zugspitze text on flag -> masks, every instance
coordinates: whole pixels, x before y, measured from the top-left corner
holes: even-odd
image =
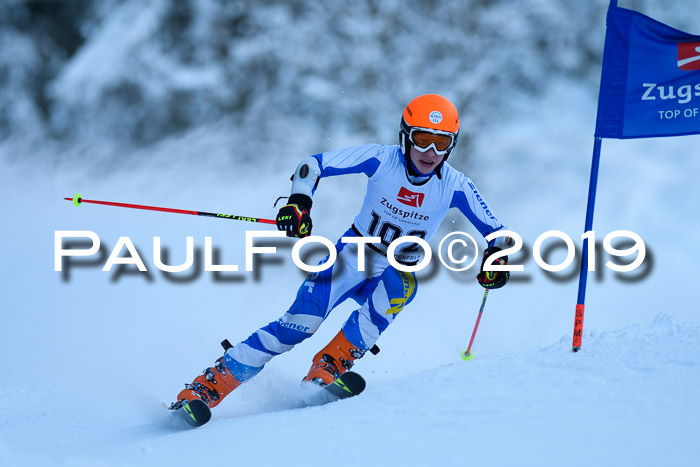
[[[675,136],[700,133],[700,36],[689,34],[670,27],[635,11],[611,5],[607,15],[607,26],[595,136],[605,138],[638,138],[662,136]]]

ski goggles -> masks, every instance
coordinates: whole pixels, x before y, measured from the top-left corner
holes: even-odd
[[[435,151],[437,155],[444,155],[451,150],[455,142],[455,135],[454,133],[437,130],[418,128],[412,128],[409,133],[408,139],[416,149],[421,152],[427,152],[431,147]]]

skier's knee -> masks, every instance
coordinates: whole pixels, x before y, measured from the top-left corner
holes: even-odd
[[[410,272],[396,271],[396,274],[386,279],[385,284],[391,307],[386,313],[396,314],[400,311],[413,300],[417,292],[417,281],[414,273]]]

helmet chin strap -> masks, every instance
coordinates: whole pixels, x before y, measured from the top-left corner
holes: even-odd
[[[424,174],[420,172],[410,158],[408,159],[407,160],[408,164],[407,165],[407,169],[411,175],[417,178],[421,178],[430,177],[433,173],[433,171],[427,174]]]
[[[404,156],[404,163],[408,178],[413,183],[414,181],[420,184],[427,182],[432,176],[434,173],[438,179],[441,179],[441,169],[444,162],[444,158],[435,168],[435,169],[428,174],[423,174],[416,168],[411,159],[404,154],[403,150],[400,150]]]
[[[446,155],[440,163],[435,167],[434,171],[438,179],[440,179],[442,178],[441,174],[441,170],[443,165],[449,154],[446,154]]]

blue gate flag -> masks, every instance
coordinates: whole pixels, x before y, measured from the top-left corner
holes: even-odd
[[[620,139],[686,135],[700,133],[700,36],[692,35],[668,26],[638,12],[618,7],[615,0],[610,6],[607,15],[607,24],[595,135],[600,138],[615,138]]]

